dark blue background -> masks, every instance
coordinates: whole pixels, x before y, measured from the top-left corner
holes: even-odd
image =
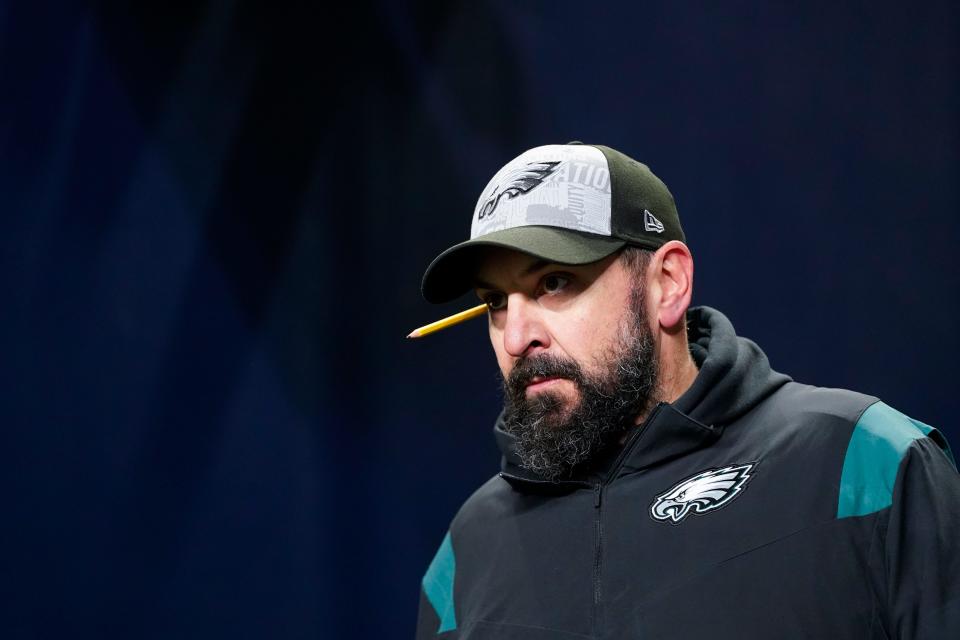
[[[189,3],[188,7],[23,3],[0,3],[0,359],[0,504],[3,508],[0,633],[5,638],[356,638],[411,636],[421,576],[459,503],[498,467],[490,430],[500,402],[496,369],[481,320],[412,344],[407,331],[474,302],[432,308],[418,297],[421,270],[438,251],[465,237],[480,188],[501,165],[528,147],[574,139],[609,144],[649,164],[672,187],[696,261],[695,302],[718,307],[767,351],[774,366],[801,381],[863,390],[960,440],[951,361],[958,348],[958,67],[960,11],[955,3],[680,3],[607,5],[505,1],[468,3]]]

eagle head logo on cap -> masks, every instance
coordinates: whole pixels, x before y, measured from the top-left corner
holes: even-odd
[[[489,197],[479,209],[478,221],[493,215],[502,198],[510,199],[529,192],[543,183],[544,179],[555,171],[559,161],[545,161],[543,162],[532,162],[507,174],[500,183],[495,186]]]

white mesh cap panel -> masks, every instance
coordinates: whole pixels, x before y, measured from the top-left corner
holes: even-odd
[[[611,235],[611,199],[609,167],[603,153],[594,147],[583,145],[547,145],[528,150],[506,165],[493,177],[481,195],[475,208],[471,229],[471,239],[496,231],[523,226],[542,225],[577,230],[607,236]]]

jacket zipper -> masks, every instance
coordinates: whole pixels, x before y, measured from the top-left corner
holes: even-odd
[[[600,621],[602,565],[602,536],[603,532],[602,517],[602,500],[603,482],[598,482],[595,486],[595,522],[596,542],[594,564],[594,593],[593,622],[592,627],[595,635],[600,636]]]
[[[650,413],[641,428],[633,433],[624,446],[611,468],[606,480],[598,482],[594,485],[595,494],[594,498],[596,542],[594,565],[594,596],[593,619],[592,627],[595,635],[599,637],[601,632],[602,564],[603,540],[603,488],[613,481],[629,452],[646,430],[645,427],[659,411],[663,403],[659,403]]]

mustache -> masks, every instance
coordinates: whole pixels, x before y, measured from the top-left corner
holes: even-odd
[[[505,382],[508,392],[514,397],[523,397],[526,388],[534,378],[559,377],[570,379],[579,386],[583,384],[585,378],[582,369],[575,361],[548,354],[542,354],[518,360]]]

